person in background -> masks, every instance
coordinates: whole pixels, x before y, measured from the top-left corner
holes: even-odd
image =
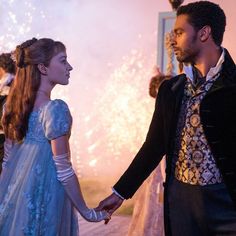
[[[96,211],[87,207],[83,197],[78,179],[71,165],[69,138],[71,130],[72,119],[69,108],[64,101],[59,99],[51,100],[51,91],[57,84],[68,85],[72,68],[67,59],[66,49],[63,43],[46,38],[38,39],[33,38],[17,46],[14,54],[17,68],[16,75],[7,99],[2,120],[3,129],[6,137],[3,169],[0,178],[0,235],[39,235],[46,236],[50,235],[73,236],[78,236],[78,221],[75,209],[88,221],[96,222],[108,219],[110,215],[104,211]]]
[[[133,212],[131,221],[128,232],[128,236],[164,236],[163,210],[163,184],[165,180],[165,163],[163,158],[160,164],[145,181],[141,187],[137,192],[137,195],[135,200]],[[162,82],[171,78],[171,76],[163,74],[158,67],[155,66],[153,70],[153,75],[150,80],[149,87],[149,94],[152,98],[156,98],[159,88]]]
[[[6,100],[6,98],[9,92],[10,86],[14,78],[16,69],[15,64],[11,57],[11,53],[2,53],[0,56],[0,120],[2,116],[3,106]],[[1,174],[3,158],[4,156],[4,145],[5,137],[1,123],[0,124],[0,174]]]

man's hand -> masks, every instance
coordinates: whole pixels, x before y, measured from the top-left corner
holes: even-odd
[[[101,211],[104,210],[108,212],[111,216],[114,212],[114,211],[120,207],[124,200],[123,200],[118,196],[114,193],[112,193],[112,194],[99,203],[98,207],[96,208],[96,212],[97,210]],[[106,224],[110,221],[108,220],[106,220],[105,223]]]

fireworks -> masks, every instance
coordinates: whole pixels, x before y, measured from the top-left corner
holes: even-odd
[[[34,7],[30,1],[21,1],[7,0],[9,1],[4,0],[2,1],[1,2],[1,14],[0,18],[1,22],[1,27],[0,48],[0,52],[8,52],[13,50],[17,44],[21,43],[20,42],[25,40],[25,35],[29,35],[31,32],[31,30],[33,22],[33,17],[34,13],[37,9]],[[24,10],[19,10],[21,8]]]
[[[81,88],[73,88],[69,86],[57,87],[53,93],[53,98],[59,98],[65,100],[68,104],[73,116],[73,123],[72,132],[70,140],[73,165],[75,169],[80,176],[90,175],[109,175],[120,174],[120,168],[126,168],[144,141],[153,110],[155,100],[148,96],[148,90],[149,80],[151,76],[151,69],[156,60],[154,51],[150,56],[150,50],[147,52],[141,47],[132,50],[120,59],[120,65],[116,66],[111,73],[108,73],[115,64],[112,60],[104,62],[107,66],[107,71],[99,71],[93,79],[96,81],[102,80],[103,84],[99,87],[99,84],[92,83],[96,88],[96,97],[93,98],[93,102],[89,113],[85,112],[79,108],[75,97]],[[40,1],[32,0],[26,0],[22,1],[16,0],[1,0],[0,13],[1,26],[0,31],[0,52],[8,52],[14,49],[15,46],[32,37],[48,36],[60,40],[61,37],[68,39],[68,48],[72,48],[74,55],[68,55],[74,57],[76,62],[78,57],[77,46],[77,37],[74,30],[77,23],[75,17],[79,14],[73,10],[78,8],[79,1],[57,1],[55,5],[45,0]],[[137,37],[137,42],[146,40],[140,33]],[[154,42],[156,35],[150,35]],[[73,79],[76,80],[78,75],[73,75]],[[68,12],[71,12],[71,18],[68,18]],[[88,74],[80,76],[87,78]],[[88,96],[95,96],[90,93]],[[68,30],[72,28],[72,33]],[[74,64],[74,69],[78,66]],[[89,63],[87,72],[89,73]]]
[[[140,51],[136,50],[132,50],[130,55],[123,57],[123,64],[113,72],[108,79],[105,86],[94,103],[93,113],[83,120],[85,126],[88,130],[83,138],[87,138],[85,141],[81,140],[84,149],[81,153],[81,157],[85,163],[88,162],[91,169],[85,171],[85,174],[92,170],[94,175],[103,173],[110,174],[120,171],[119,166],[127,166],[137,152],[145,138],[152,115],[154,103],[154,99],[150,98],[148,94],[148,87],[150,76],[150,70],[153,66],[152,62],[155,55],[150,56],[149,59]]]

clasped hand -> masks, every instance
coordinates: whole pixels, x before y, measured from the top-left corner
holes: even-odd
[[[116,211],[114,210],[116,210],[122,205],[123,201],[123,199],[122,199],[114,193],[112,193],[112,194],[99,203],[98,207],[94,209],[97,211],[101,211],[103,210],[108,212],[110,216],[111,215]],[[111,219],[106,219],[105,222],[106,225],[110,220]]]

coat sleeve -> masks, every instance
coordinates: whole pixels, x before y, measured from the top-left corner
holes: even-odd
[[[156,101],[155,108],[150,126],[147,134],[146,139],[141,148],[135,157],[130,165],[118,181],[113,188],[117,192],[126,199],[131,198],[144,181],[151,173],[156,167],[158,165],[162,158],[166,153],[166,145],[164,142],[165,138],[164,137],[164,123],[163,111],[165,103],[164,97],[166,80],[160,86]]]

